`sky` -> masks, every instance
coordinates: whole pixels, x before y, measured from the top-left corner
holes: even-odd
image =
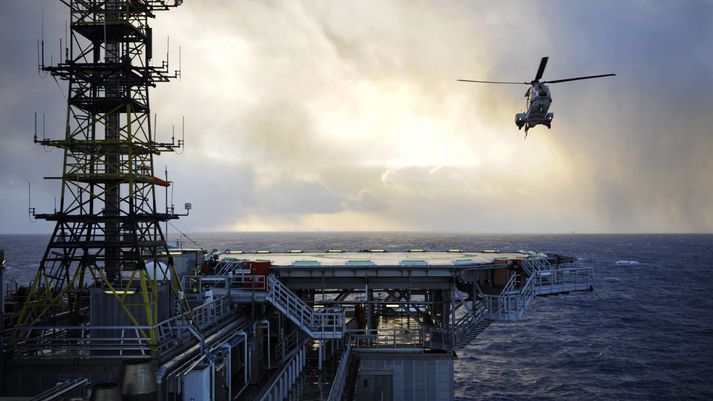
[[[153,22],[155,64],[166,51],[165,38],[170,36],[172,67],[177,67],[177,47],[181,45],[182,79],[156,87],[151,94],[152,111],[158,114],[158,140],[167,140],[186,117],[185,150],[180,154],[164,154],[154,160],[158,176],[168,167],[176,205],[192,202],[191,214],[174,224],[183,231],[444,231],[486,233],[584,233],[713,232],[713,19],[712,0],[490,1],[350,1],[186,0],[180,8],[158,14]],[[62,152],[33,145],[33,113],[46,114],[47,137],[62,138],[66,111],[66,83],[37,76],[36,46],[43,24],[48,58],[64,33],[68,10],[56,0],[5,0],[0,20],[0,211],[0,233],[50,233],[51,222],[31,222],[27,215],[29,181],[32,185],[32,205],[40,212],[51,211],[59,190],[59,183],[41,178],[59,174]],[[542,56],[550,56],[544,79],[611,73],[616,77],[552,85],[553,129],[535,127],[526,140],[514,123],[514,114],[523,110],[525,87],[465,84],[456,79],[530,81]]]

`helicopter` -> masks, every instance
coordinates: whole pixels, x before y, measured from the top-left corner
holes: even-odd
[[[524,112],[515,114],[515,122],[519,130],[525,127],[525,139],[529,129],[540,124],[546,126],[549,130],[555,113],[547,112],[552,102],[551,92],[546,84],[550,84],[580,80],[613,76],[617,74],[607,74],[578,77],[545,81],[539,81],[542,77],[549,58],[550,57],[542,57],[541,61],[534,80],[527,82],[484,81],[459,79],[457,81],[464,82],[495,84],[511,84],[520,85],[522,84],[530,86],[525,93],[526,101],[526,107]]]

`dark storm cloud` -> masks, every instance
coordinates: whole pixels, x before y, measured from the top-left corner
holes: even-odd
[[[709,156],[713,150],[711,104],[710,95],[713,91],[713,55],[711,51],[713,8],[712,3],[700,1],[664,2],[596,2],[587,7],[567,7],[560,10],[565,18],[553,20],[550,30],[555,45],[568,49],[566,65],[571,65],[574,71],[592,72],[613,70],[617,73],[616,84],[605,89],[595,81],[579,88],[557,87],[557,91],[573,93],[586,88],[587,96],[575,96],[576,102],[555,103],[560,113],[567,116],[566,126],[573,137],[568,144],[570,151],[578,155],[579,162],[593,184],[593,195],[600,206],[596,211],[611,229],[619,231],[710,231],[713,226],[713,215],[707,206],[713,199],[713,190],[703,183],[713,178],[713,165]],[[573,37],[564,33],[573,31],[578,27],[588,34]]]

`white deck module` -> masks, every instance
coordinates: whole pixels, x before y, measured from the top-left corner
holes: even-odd
[[[227,258],[251,260],[268,260],[276,267],[348,267],[387,266],[420,267],[426,266],[439,267],[468,266],[493,263],[497,259],[522,259],[531,255],[524,253],[474,252],[434,251],[384,252],[343,252],[339,251],[323,252],[303,252],[269,253],[262,251],[251,253],[232,253],[228,255],[221,255],[221,259]]]

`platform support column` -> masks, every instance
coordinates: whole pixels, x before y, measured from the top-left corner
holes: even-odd
[[[375,326],[373,319],[374,311],[373,294],[373,290],[369,289],[368,282],[366,285],[367,308],[367,324],[366,326],[367,330],[372,330]]]
[[[323,368],[323,360],[324,346],[322,341],[319,341],[318,352],[318,370],[320,370],[320,372]]]

